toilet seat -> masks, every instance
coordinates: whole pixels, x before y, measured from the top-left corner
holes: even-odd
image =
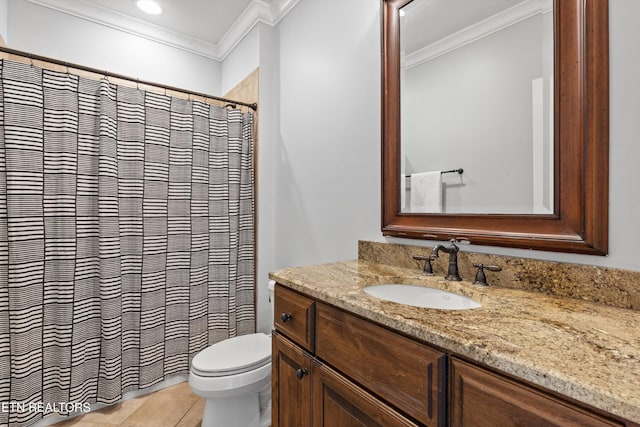
[[[271,341],[270,337],[262,333],[255,333],[231,338],[212,345],[197,354],[193,359],[191,369],[193,374],[203,377],[221,377],[241,374],[258,369],[270,363],[271,359]]]

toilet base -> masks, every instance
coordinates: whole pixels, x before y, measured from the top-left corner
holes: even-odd
[[[257,392],[248,396],[225,399],[206,399],[201,427],[265,427],[270,425],[270,417],[268,417],[268,421],[261,419],[259,399],[259,395]]]

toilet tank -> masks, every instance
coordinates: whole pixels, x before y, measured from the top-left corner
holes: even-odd
[[[270,319],[269,326],[270,330],[274,330],[274,292],[275,284],[276,282],[272,280],[269,280],[268,285],[269,298],[270,312]]]

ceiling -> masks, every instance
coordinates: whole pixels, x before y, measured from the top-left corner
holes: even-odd
[[[295,6],[299,0],[157,0],[164,12],[159,15],[149,15],[138,9],[134,0],[27,0],[27,1],[65,13],[162,43],[216,60],[223,60],[226,56],[253,27],[258,22],[274,25]]]
[[[157,0],[164,12],[159,15],[150,15],[143,12],[136,7],[134,0],[85,0],[88,2],[146,22],[165,28],[165,29],[214,44],[218,44],[223,36],[238,18],[244,9],[250,4],[252,0]]]

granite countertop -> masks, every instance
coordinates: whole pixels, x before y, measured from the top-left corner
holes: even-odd
[[[536,384],[640,424],[640,311],[618,308],[530,291],[493,287],[480,287],[467,282],[447,282],[441,277],[425,277],[417,270],[355,260],[304,267],[284,269],[270,274],[271,278],[281,284],[425,342]],[[421,308],[384,301],[364,293],[361,289],[368,284],[405,283],[444,289],[470,297],[481,303],[482,307],[470,310],[452,311]]]

